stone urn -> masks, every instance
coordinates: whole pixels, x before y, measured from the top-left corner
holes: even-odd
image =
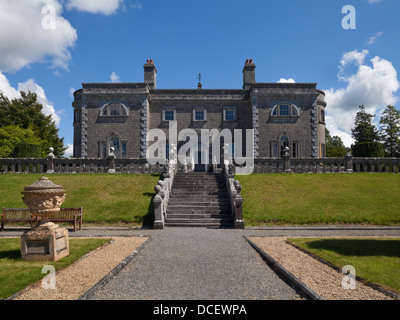
[[[41,224],[47,223],[49,218],[59,213],[61,206],[65,200],[66,193],[62,186],[57,185],[52,182],[46,177],[42,177],[42,178],[30,186],[25,187],[22,193],[24,196],[22,199],[24,203],[28,206],[32,215],[41,217]]]
[[[60,211],[62,203],[65,201],[66,193],[62,186],[57,185],[52,182],[46,177],[42,178],[30,186],[25,187],[23,192],[21,192],[24,196],[22,199],[29,209],[32,215],[40,217],[41,219],[39,224],[31,230],[24,233],[21,237],[21,255],[23,260],[37,260],[56,261],[64,257],[69,255],[69,239],[68,230],[60,227],[49,220],[52,216],[56,216]]]

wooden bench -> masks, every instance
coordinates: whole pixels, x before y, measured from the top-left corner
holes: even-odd
[[[4,223],[17,222],[30,222],[31,229],[34,223],[36,224],[40,223],[40,217],[32,216],[29,209],[17,209],[3,208],[3,212],[0,216],[1,226],[1,230],[4,231]],[[82,229],[82,221],[83,207],[79,208],[61,208],[60,212],[55,216],[50,217],[48,221],[58,223],[64,222],[67,223],[72,223],[74,227],[74,232]]]
[[[29,222],[32,229],[34,223],[36,222],[36,217],[32,216],[29,210],[30,209],[23,209],[7,208],[3,208],[2,213],[0,216],[1,227],[1,231],[5,230],[4,229],[4,224],[7,223],[25,222]]]

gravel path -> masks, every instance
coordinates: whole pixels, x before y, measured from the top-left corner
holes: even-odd
[[[90,299],[123,300],[288,300],[301,299],[295,291],[267,267],[265,263],[256,251],[252,249],[241,233],[235,230],[223,230],[196,228],[170,228],[159,232],[146,246],[144,250],[108,284]]]
[[[288,270],[325,299],[354,299],[358,300],[381,299],[388,299],[388,297],[357,282],[357,290],[343,290],[340,285],[343,275],[284,242],[287,237],[357,237],[369,237],[374,236],[400,237],[400,228],[349,226],[343,227],[329,226],[313,227],[288,227],[248,228],[244,230],[212,229],[194,228],[156,230],[136,228],[88,228],[75,233],[69,233],[73,237],[109,237],[115,242],[93,253],[57,274],[57,290],[42,290],[40,283],[26,290],[17,298],[24,300],[75,300],[97,283],[123,260],[135,251],[150,237],[152,238],[126,267],[103,288],[95,292],[91,299],[168,300],[288,300],[301,299],[297,293],[271,270],[244,238],[248,237]],[[0,237],[19,237],[23,231],[14,230],[0,233]]]

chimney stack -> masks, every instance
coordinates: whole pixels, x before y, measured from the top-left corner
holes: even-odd
[[[152,60],[147,60],[147,62],[144,66],[144,82],[148,84],[151,90],[152,89],[156,89],[156,79],[157,71],[153,60],[151,59]]]
[[[254,63],[253,64],[253,59],[247,59],[243,70],[243,89],[250,89],[252,85],[256,83],[255,78],[255,71],[256,67]]]

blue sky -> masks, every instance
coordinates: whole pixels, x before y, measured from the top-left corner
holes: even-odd
[[[397,16],[400,11],[400,2],[396,0],[283,0],[279,1],[253,0],[248,1],[230,0],[199,1],[181,0],[0,0],[0,91],[11,97],[17,97],[19,90],[29,90],[37,92],[48,114],[53,114],[66,145],[73,144],[73,126],[72,91],[80,89],[83,82],[143,82],[143,65],[147,59],[154,59],[158,71],[157,88],[197,88],[197,75],[201,70],[204,89],[242,88],[242,71],[245,60],[252,57],[256,65],[256,81],[261,82],[293,81],[318,83],[318,87],[327,93],[327,125],[332,134],[341,136],[348,146],[351,142],[351,128],[359,105],[364,104],[368,111],[377,115],[376,123],[382,110],[388,104],[397,105],[400,86],[397,73],[400,68],[400,23]],[[349,12],[341,13],[345,5],[351,5],[355,8],[356,29],[343,29],[342,22]],[[48,28],[49,24],[55,18],[55,28]]]

